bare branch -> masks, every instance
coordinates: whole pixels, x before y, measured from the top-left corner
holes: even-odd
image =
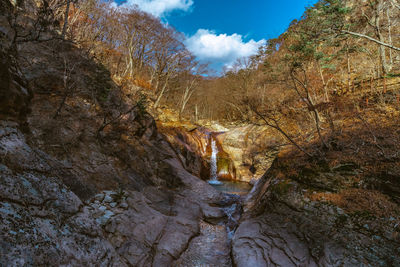
[[[371,41],[383,46],[384,46],[397,51],[400,51],[400,48],[386,43],[380,41],[376,39],[369,36],[363,34],[350,31],[346,30],[341,30],[341,32],[347,34],[359,37],[364,38]]]

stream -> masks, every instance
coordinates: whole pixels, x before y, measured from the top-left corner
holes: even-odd
[[[200,221],[200,234],[192,239],[187,249],[176,263],[176,266],[196,266],[200,267],[207,266],[217,266],[228,267],[233,266],[231,255],[231,241],[238,225],[242,210],[242,203],[246,194],[251,190],[252,186],[245,182],[241,182],[222,180],[218,180],[218,172],[217,168],[218,154],[218,149],[212,135],[209,140],[211,145],[210,170],[210,180],[207,182],[223,195],[222,200],[214,204],[211,208],[210,214],[205,214],[204,220]]]
[[[222,181],[221,184],[212,184],[213,187],[218,191],[229,194],[239,195],[243,196],[247,194],[252,188],[253,187],[249,184],[245,182],[227,181]]]
[[[227,193],[223,193],[223,199],[212,207],[212,215],[205,216],[204,220],[200,220],[200,234],[192,239],[187,249],[176,263],[176,266],[190,266],[201,267],[208,266],[229,267],[233,266],[231,255],[231,242],[235,231],[238,225],[242,210],[242,200],[245,193],[242,184],[240,188],[242,195]],[[230,191],[233,189],[238,192],[238,188],[233,187],[232,184],[238,185],[238,183],[227,183],[227,187],[223,181],[221,185],[215,186],[221,191],[225,190]]]

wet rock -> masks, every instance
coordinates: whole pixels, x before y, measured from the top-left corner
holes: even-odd
[[[220,221],[222,221],[225,216],[226,218],[226,215],[222,209],[218,207],[212,207],[208,205],[204,205],[202,208],[204,220],[207,222],[213,223],[215,224]]]
[[[188,248],[174,264],[174,266],[218,266],[225,267],[232,266],[230,255],[230,250],[228,245],[227,233],[225,227],[220,225],[215,225],[209,224],[205,222],[200,222],[200,232],[199,236],[194,237],[190,244]]]
[[[112,196],[107,194],[107,196],[106,194],[103,200],[104,203],[109,203],[113,202],[113,200]]]
[[[128,208],[128,204],[125,202],[123,202],[119,204],[119,207],[123,209],[127,209]]]
[[[95,195],[94,199],[95,197],[95,201],[96,200],[100,202],[102,202],[104,199],[104,194],[99,194]]]
[[[255,185],[255,184],[257,181],[257,179],[253,177],[253,178],[250,179],[249,184],[251,185]]]

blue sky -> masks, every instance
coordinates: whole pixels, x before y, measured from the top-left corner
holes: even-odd
[[[200,61],[211,62],[215,69],[219,70],[224,66],[231,66],[237,58],[248,56],[256,53],[260,45],[264,44],[265,40],[277,37],[286,30],[289,24],[293,19],[300,18],[304,11],[306,6],[312,5],[317,0],[283,0],[279,1],[273,0],[127,0],[124,5],[131,5],[136,4],[141,9],[161,18],[164,22],[174,26],[179,31],[184,33],[187,38],[186,44],[188,48]]]

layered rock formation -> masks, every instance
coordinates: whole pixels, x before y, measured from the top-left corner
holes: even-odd
[[[331,169],[317,163],[314,167],[296,165],[298,175],[289,164],[294,163],[293,159],[277,159],[270,170],[258,181],[247,201],[245,214],[234,236],[232,250],[234,261],[237,266],[400,266],[400,213],[399,206],[381,193],[373,190],[363,189],[351,189],[356,173],[362,171],[353,165],[344,164]]]
[[[211,153],[211,137],[215,139],[218,149],[218,172],[221,179],[253,183],[262,176],[269,167],[281,147],[285,145],[285,141],[278,132],[266,126],[254,125],[237,125],[231,124],[226,127],[221,126],[216,122],[204,120],[200,121],[204,126],[195,125],[188,122],[180,122],[176,120],[170,110],[167,109],[159,119],[158,124],[160,130],[177,151],[183,156],[181,159],[186,169],[205,180],[209,178],[209,164]],[[170,115],[173,121],[166,121]]]
[[[209,156],[207,149],[211,132],[204,128],[199,128],[193,125],[187,125],[179,123],[164,123],[158,123],[159,130],[165,137],[172,146],[172,148],[176,151],[179,158],[186,170],[198,177],[200,177],[204,180],[209,179],[210,173],[210,168],[208,160]]]

